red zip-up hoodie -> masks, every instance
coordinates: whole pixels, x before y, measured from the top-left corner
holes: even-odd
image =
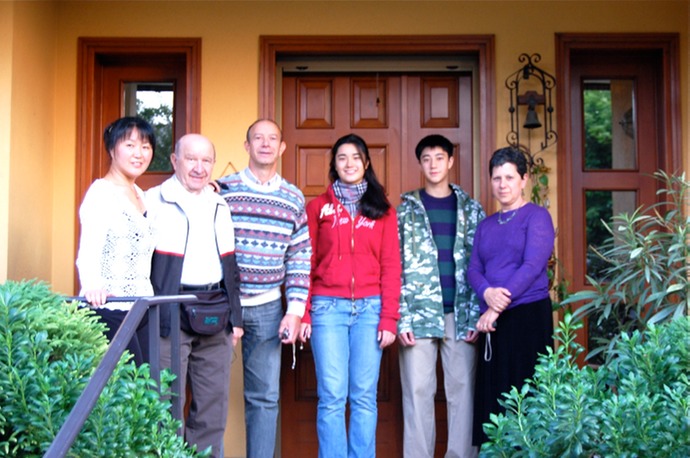
[[[318,295],[354,299],[380,295],[382,300],[381,317],[378,329],[397,334],[397,322],[399,318],[399,301],[401,289],[401,270],[400,251],[396,213],[392,206],[381,219],[372,220],[360,215],[353,218],[335,196],[332,184],[326,192],[309,202],[306,208],[309,230],[312,246],[311,271],[311,288],[310,295]],[[310,313],[311,305],[310,300],[302,322],[311,323]]]

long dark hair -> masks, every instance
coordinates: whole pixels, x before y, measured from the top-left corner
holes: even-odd
[[[348,134],[337,140],[331,150],[331,157],[329,169],[329,177],[332,183],[339,178],[335,165],[337,152],[340,147],[345,144],[352,144],[360,153],[368,165],[364,173],[363,179],[367,182],[367,189],[360,201],[361,209],[361,214],[367,218],[374,220],[382,218],[391,207],[391,205],[387,198],[383,187],[378,180],[375,173],[372,165],[368,148],[364,140],[356,134]]]

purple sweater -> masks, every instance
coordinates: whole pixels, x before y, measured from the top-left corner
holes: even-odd
[[[547,298],[549,294],[547,271],[547,264],[554,247],[555,232],[550,215],[546,209],[528,202],[514,217],[502,225],[498,223],[498,212],[481,221],[477,229],[468,272],[468,280],[480,299],[480,309],[483,314],[488,308],[483,298],[485,290],[489,287],[504,287],[512,293],[509,308]],[[503,220],[508,219],[513,212],[509,212]]]

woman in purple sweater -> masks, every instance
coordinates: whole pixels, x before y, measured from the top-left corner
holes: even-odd
[[[529,180],[527,160],[519,150],[509,147],[497,150],[490,160],[490,174],[493,196],[500,203],[501,209],[481,222],[477,228],[468,273],[468,280],[480,298],[480,318],[476,327],[480,333],[479,346],[482,350],[477,370],[474,413],[473,444],[479,446],[487,440],[481,425],[489,421],[490,413],[498,413],[504,410],[498,403],[501,393],[509,391],[511,386],[521,387],[525,379],[532,377],[538,354],[546,352],[546,347],[552,345],[553,323],[547,271],[547,264],[553,250],[555,234],[551,218],[547,210],[525,200],[522,193]]]

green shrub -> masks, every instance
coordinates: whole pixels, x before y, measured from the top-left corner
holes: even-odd
[[[640,207],[630,215],[625,213],[615,216],[611,222],[604,224],[610,236],[600,247],[591,247],[603,268],[599,277],[586,277],[593,290],[579,291],[569,296],[561,305],[582,303],[575,313],[580,316],[589,318],[590,348],[588,359],[596,357],[597,361],[614,356],[610,350],[621,335],[637,330],[644,331],[650,324],[668,322],[687,315],[690,308],[690,279],[688,265],[690,257],[690,183],[684,175],[676,176],[660,171],[654,175],[663,185],[657,194],[662,196],[661,202],[645,207]]]
[[[534,377],[519,389],[515,387],[500,402],[506,409],[505,414],[491,415],[491,422],[484,425],[489,441],[482,446],[481,455],[489,457],[690,457],[690,318],[685,317],[660,325],[650,324],[644,332],[638,331],[621,335],[612,348],[616,356],[596,370],[588,366],[579,369],[575,359],[584,350],[575,340],[575,332],[582,325],[568,312],[556,330],[557,349],[540,356]]]
[[[42,456],[51,443],[107,349],[107,341],[103,334],[103,326],[89,309],[66,303],[41,282],[8,282],[0,286],[0,406],[0,456]],[[150,376],[148,366],[136,367],[127,353],[119,363],[68,455],[74,457],[96,456],[121,457],[145,456],[150,457],[174,457],[195,456],[194,449],[187,446],[175,433],[180,424],[168,412],[169,404],[162,401]],[[167,372],[162,374],[162,390],[167,393],[172,376]]]

